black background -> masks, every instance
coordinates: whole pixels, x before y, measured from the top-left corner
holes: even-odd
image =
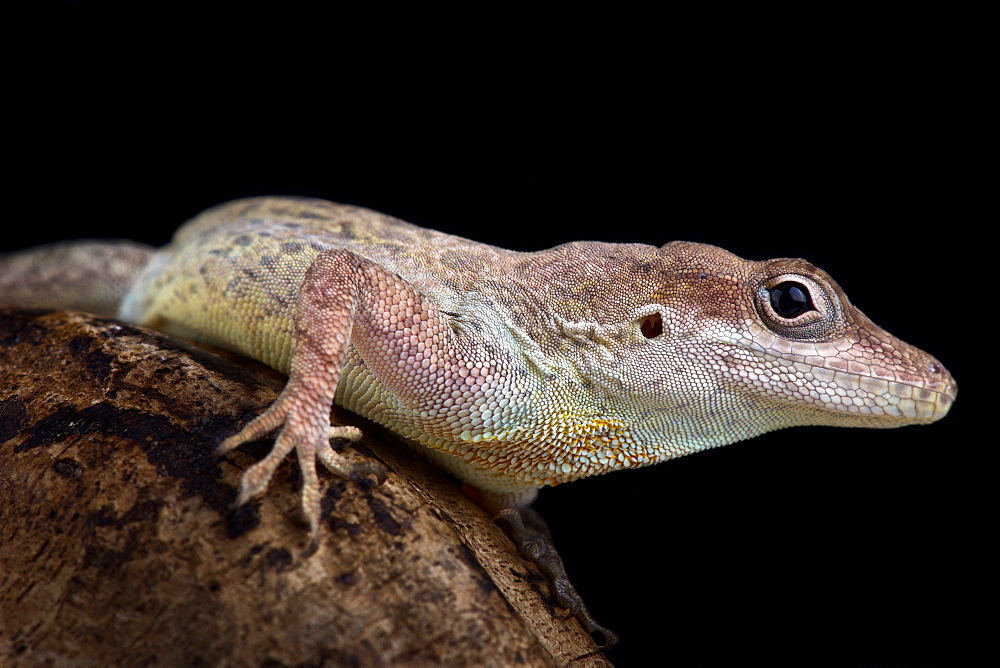
[[[641,470],[620,472],[543,491],[537,507],[548,517],[567,565],[596,618],[621,632],[622,640],[607,656],[620,665],[723,666],[755,661],[773,666],[975,665],[995,624],[995,514],[995,492],[983,485],[995,436],[968,428],[977,396],[972,361],[996,334],[986,315],[992,301],[977,280],[991,239],[973,202],[985,188],[984,92],[996,82],[978,73],[980,18],[942,4],[884,10],[711,3],[650,13],[610,8],[543,14],[533,7],[468,7],[438,14],[422,9],[358,11],[305,3],[75,3],[38,5],[33,13],[4,11],[1,251],[71,237],[129,237],[161,245],[180,222],[212,204],[252,194],[299,194],[364,205],[425,226],[526,251],[578,239],[664,243],[675,238],[714,243],[750,259],[800,255],[831,272],[855,303],[887,330],[935,354],[957,377],[963,394],[947,419],[934,425],[889,431],[798,428]]]

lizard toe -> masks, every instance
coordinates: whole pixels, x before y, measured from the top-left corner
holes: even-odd
[[[365,459],[365,460],[351,463],[352,473],[363,476],[367,478],[374,478],[376,486],[383,484],[386,480],[388,476],[387,470],[383,464],[372,459]]]
[[[263,413],[244,426],[239,432],[223,440],[215,451],[215,455],[223,455],[243,444],[263,437],[272,432],[286,422],[288,415],[288,407],[283,394]]]
[[[236,502],[237,507],[242,505],[251,499],[261,494],[265,491],[276,468],[292,448],[292,444],[288,439],[283,443],[280,437],[272,452],[264,459],[255,464],[245,471],[241,478],[240,489]]]
[[[343,455],[334,451],[328,442],[324,442],[317,449],[317,456],[327,469],[336,475],[349,478],[353,475],[357,475],[374,478],[376,486],[384,483],[387,477],[387,471],[382,463],[370,458],[366,458],[360,461],[351,461]]]

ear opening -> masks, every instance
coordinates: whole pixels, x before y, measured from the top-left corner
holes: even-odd
[[[654,312],[643,317],[640,323],[640,329],[644,337],[651,339],[660,335],[663,331],[663,321],[660,312]]]

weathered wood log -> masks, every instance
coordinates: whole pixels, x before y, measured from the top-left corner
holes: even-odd
[[[457,483],[380,429],[348,413],[336,413],[335,420],[363,427],[364,440],[345,446],[381,460],[390,472],[382,486],[327,476],[320,547],[307,555],[308,534],[299,507],[297,462],[292,457],[280,467],[263,499],[233,510],[240,473],[268,450],[271,442],[254,443],[220,459],[212,453],[219,442],[265,408],[280,392],[280,379],[141,328],[78,313],[0,310],[0,664],[224,665],[295,664],[608,665],[587,634],[552,603],[545,582],[481,510],[459,492]]]

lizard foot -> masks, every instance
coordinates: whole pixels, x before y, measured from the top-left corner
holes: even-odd
[[[592,617],[584,604],[581,596],[569,580],[562,561],[555,547],[548,527],[543,518],[535,511],[530,508],[504,508],[499,511],[495,519],[503,522],[508,528],[508,534],[517,545],[522,556],[535,563],[550,580],[554,596],[559,606],[568,610],[570,616],[575,616],[585,630],[593,636],[595,633],[603,636],[603,643],[598,641],[598,646],[602,649],[612,648],[617,642],[619,636],[613,631],[597,623]]]
[[[328,414],[310,410],[310,403],[299,399],[293,388],[287,387],[270,408],[247,425],[238,433],[224,440],[216,451],[220,456],[244,443],[258,439],[279,428],[281,428],[272,450],[267,456],[244,472],[236,505],[241,505],[265,491],[274,472],[291,450],[296,449],[303,481],[302,496],[302,509],[310,527],[311,547],[315,548],[320,516],[320,489],[315,463],[317,458],[333,473],[347,478],[354,474],[374,477],[379,485],[388,477],[384,465],[374,460],[351,461],[331,448],[329,438],[359,440],[362,431],[352,426],[330,426]]]

